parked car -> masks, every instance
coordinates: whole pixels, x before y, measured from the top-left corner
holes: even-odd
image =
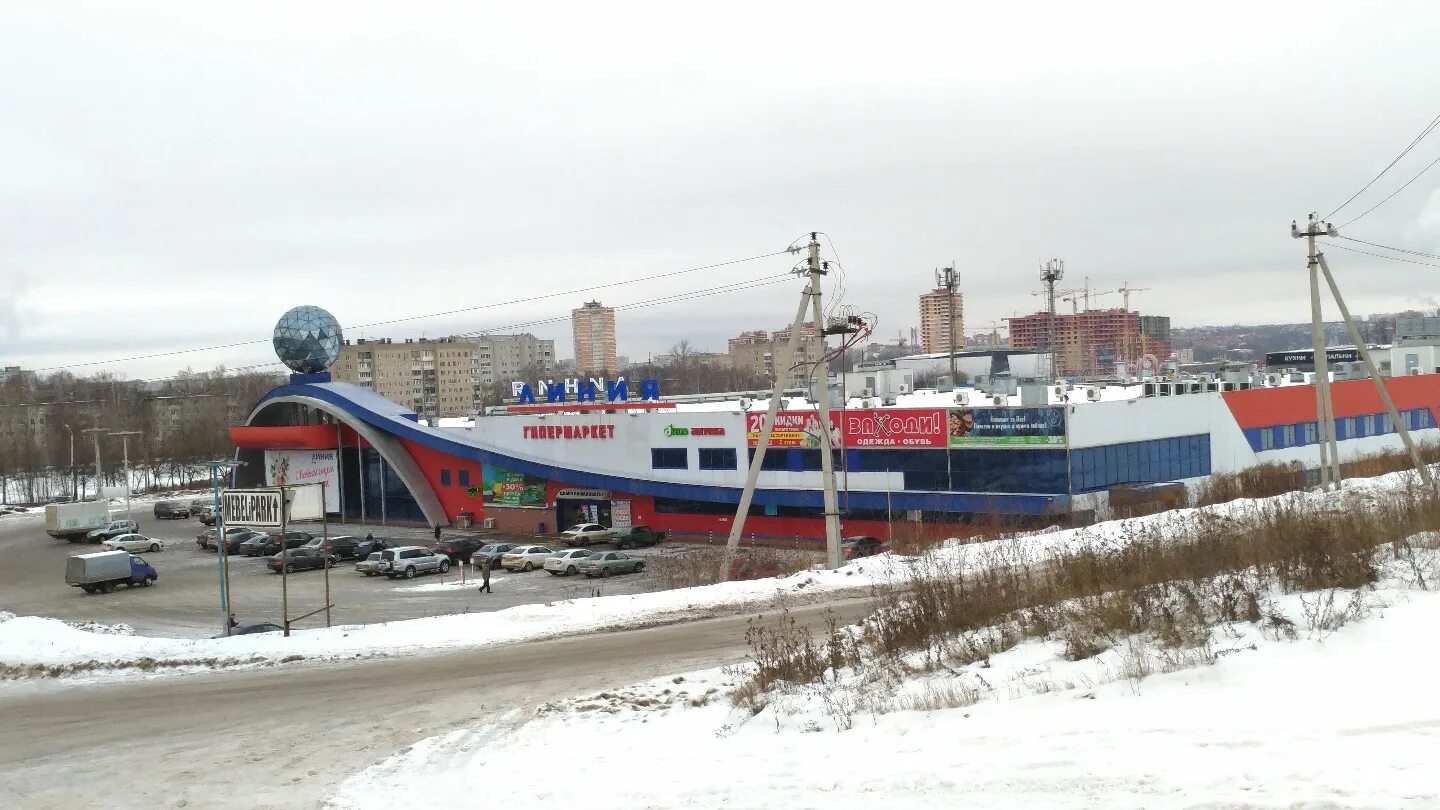
[[[203,549],[212,550],[216,550],[215,533],[215,528],[211,528],[196,535],[196,541],[198,546]],[[250,528],[235,526],[225,528],[225,533],[227,538],[234,535],[253,532]]]
[[[342,535],[328,538],[316,537],[305,544],[304,548],[318,549],[323,545],[328,552],[341,559],[357,558],[357,548],[360,542],[357,538],[347,535]]]
[[[287,531],[284,535],[282,545],[282,537],[278,534],[267,534],[265,543],[262,548],[260,553],[267,556],[278,553],[284,548],[291,549],[303,546],[311,542],[314,538],[308,533],[300,531]]]
[[[233,636],[275,632],[283,632],[284,628],[281,625],[269,622],[256,623],[237,625],[231,628],[228,635]],[[224,638],[226,634],[220,634],[212,638]]]
[[[588,549],[567,549],[553,554],[546,558],[543,565],[544,569],[553,575],[573,575],[579,572],[578,565],[592,554]]]
[[[281,538],[277,535],[272,535],[256,532],[254,536],[237,544],[239,553],[245,556],[268,556],[278,553],[282,547]],[[287,537],[283,547],[287,549],[297,548],[306,544],[311,539],[308,535]]]
[[[266,533],[248,529],[242,529],[233,534],[227,531],[225,539],[225,549],[227,554],[243,554],[241,548],[244,544],[253,540],[258,542],[263,541],[266,536]]]
[[[111,593],[116,585],[123,584],[130,588],[137,585],[148,587],[158,579],[158,573],[143,558],[118,550],[72,556],[67,558],[66,573],[66,584],[81,588],[87,593]]]
[[[205,525],[212,526],[216,523],[217,517],[217,513],[216,508],[212,505],[208,505],[200,509],[193,511],[192,516],[198,517],[199,521]]]
[[[398,544],[392,541],[383,539],[373,538],[358,541],[355,552],[356,559],[366,559],[371,553],[380,552],[391,548],[395,548]]]
[[[138,532],[138,524],[133,520],[115,520],[99,528],[90,531],[86,536],[87,540],[91,542],[101,542],[125,534]]]
[[[154,504],[153,511],[154,517],[158,519],[184,519],[190,516],[191,511],[188,505],[184,503],[176,501],[159,501]]]
[[[855,536],[842,539],[841,548],[843,559],[848,560],[871,556],[890,550],[888,543],[883,543],[875,538],[867,536]]]
[[[436,571],[443,573],[448,571],[452,565],[450,559],[428,548],[416,546],[403,546],[381,552],[381,573],[392,579],[403,577],[409,579],[420,573]]]
[[[205,497],[201,498],[196,498],[189,500],[187,506],[192,517],[203,509],[213,507],[214,503],[212,497]]]
[[[515,548],[516,544],[510,543],[494,543],[484,545],[471,556],[470,560],[472,565],[493,569],[499,566],[500,561],[504,554]]]
[[[354,567],[356,571],[363,574],[367,577],[371,577],[381,573],[382,557],[382,552],[375,552],[368,555],[362,560],[356,563]]]
[[[483,541],[471,538],[461,538],[459,539],[448,540],[434,546],[434,550],[449,557],[453,561],[458,563],[468,558],[484,545]]]
[[[614,573],[637,573],[643,570],[645,564],[644,560],[632,557],[621,552],[612,551],[595,554],[581,561],[581,569],[587,578],[600,577],[607,577]]]
[[[611,530],[599,524],[591,523],[582,523],[573,526],[561,532],[560,537],[561,541],[573,545],[582,545],[603,542],[610,539],[614,534]]]
[[[613,539],[617,548],[622,549],[654,545],[665,540],[666,534],[662,531],[655,531],[644,525],[634,525],[624,532],[614,535]]]
[[[276,573],[280,573],[283,565],[285,573],[292,573],[299,570],[315,569],[333,566],[337,559],[334,555],[323,552],[318,549],[299,547],[272,555],[267,560],[267,567]]]
[[[509,551],[504,553],[501,557],[500,563],[503,568],[510,571],[522,570],[527,572],[543,566],[545,560],[556,551],[546,546],[538,545],[523,545],[514,547]]]
[[[123,550],[129,552],[158,552],[164,550],[164,542],[157,539],[153,539],[140,534],[133,533],[131,534],[123,534],[103,542],[102,546],[109,550]]]

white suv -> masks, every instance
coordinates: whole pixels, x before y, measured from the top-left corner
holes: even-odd
[[[402,577],[409,579],[419,574],[434,571],[447,572],[451,566],[449,558],[428,548],[416,546],[402,546],[380,552],[381,559],[378,571],[391,579]]]

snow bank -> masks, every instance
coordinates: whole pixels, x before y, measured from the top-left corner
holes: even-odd
[[[1020,808],[1263,807],[1440,807],[1434,763],[1440,731],[1440,700],[1428,679],[1440,660],[1431,636],[1440,616],[1440,595],[1393,586],[1378,591],[1387,606],[1363,621],[1291,642],[1248,626],[1232,627],[1219,643],[1230,652],[1210,666],[1137,679],[1107,675],[1105,660],[1069,662],[1058,659],[1055,643],[1028,643],[959,672],[915,677],[905,685],[945,706],[943,685],[969,677],[988,684],[985,697],[973,705],[853,715],[846,731],[820,692],[801,696],[783,712],[772,706],[755,715],[731,706],[724,692],[734,678],[719,669],[659,679],[424,741],[342,782],[329,806],[343,810],[468,806],[475,801],[474,780],[554,759],[556,752],[583,752],[584,767],[560,777],[529,779],[523,790],[504,790],[504,804],[513,810],[564,807],[609,808],[700,807],[856,810],[950,807]],[[464,778],[435,780],[435,772],[460,773]],[[1302,612],[1301,596],[1280,607]]]

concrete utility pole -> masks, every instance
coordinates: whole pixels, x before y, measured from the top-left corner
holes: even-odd
[[[118,436],[122,438],[124,479],[126,506],[125,509],[127,518],[131,518],[130,511],[130,505],[131,473],[128,461],[128,438],[133,435],[137,436],[143,433],[140,431],[120,431],[108,433],[112,436]]]
[[[80,501],[75,465],[75,455],[74,432],[72,428],[69,424],[63,424],[69,435],[69,441],[70,459],[69,463],[72,480],[71,498],[73,503]]]
[[[816,406],[816,418],[820,428],[821,444],[822,499],[826,534],[827,568],[834,569],[841,566],[840,532],[838,497],[834,472],[834,442],[831,436],[829,421],[828,365],[825,361],[825,324],[823,320],[821,278],[826,272],[819,259],[819,245],[812,231],[808,261],[812,313],[821,344],[820,358],[815,363],[812,388],[818,391]],[[954,368],[953,291],[951,301],[950,349],[951,367]]]
[[[949,266],[936,270],[936,279],[937,287],[943,287],[947,292],[948,341],[949,371],[952,386],[956,383],[957,363],[955,355],[956,347],[955,297],[960,281],[960,276],[953,263]]]
[[[789,370],[776,368],[774,372],[774,384],[765,418],[760,429],[760,433],[728,539],[719,576],[722,581],[728,580],[732,561],[742,535],[779,409],[785,379]],[[812,232],[805,273],[811,281],[802,292],[790,335],[790,358],[798,356],[799,341],[807,307],[813,310],[817,330],[822,333],[822,357],[812,378],[820,377],[819,389],[828,395],[823,376],[823,331],[820,279],[826,273],[819,260],[819,245],[816,232]],[[822,473],[824,477],[824,503],[827,540],[827,564],[838,568],[839,550],[839,526],[828,423],[828,410],[823,402],[817,402],[817,418],[822,434]]]
[[[83,432],[92,434],[95,456],[96,496],[97,501],[101,500],[101,491],[103,482],[99,438],[100,434],[108,430],[99,426],[81,430]]]
[[[1316,248],[1315,236],[1338,236],[1338,230],[1330,223],[1321,221],[1312,213],[1303,232],[1293,220],[1290,234],[1295,238],[1307,237],[1312,301],[1312,334],[1316,349],[1317,415],[1320,426],[1322,487],[1332,482],[1337,489],[1343,481],[1339,463],[1334,413],[1329,381],[1328,360],[1325,355],[1319,291],[1319,274],[1323,273],[1327,285],[1341,314],[1342,320],[1364,363],[1380,398],[1420,477],[1427,486],[1433,486],[1433,479],[1396,407],[1376,364],[1345,303],[1323,253]],[[1326,468],[1327,460],[1331,468],[1327,477]]]

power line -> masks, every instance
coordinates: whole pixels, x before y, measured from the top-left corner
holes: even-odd
[[[1440,260],[1440,254],[1418,251],[1386,245],[1341,235],[1339,238],[1395,252],[1435,259]]]
[[[1440,124],[1440,115],[1436,115],[1413,141],[1408,145],[1379,173],[1343,203],[1323,219],[1327,221],[1333,218],[1335,214],[1342,210],[1367,190],[1402,159]]]
[[[447,316],[567,296],[683,275],[783,255],[788,251],[777,251],[771,253],[736,259],[641,277],[515,299],[438,312],[392,319],[341,328],[349,330],[361,330],[374,327]],[[37,372],[53,371],[154,359],[268,343],[268,338],[211,346],[167,351],[135,356],[83,362],[33,369]]]
[[[1359,254],[1366,255],[1393,261],[1440,268],[1440,263],[1427,262],[1393,256],[1367,251],[1357,249],[1331,242],[1322,242],[1321,244],[1327,247],[1331,247]]]
[[[1370,213],[1387,202],[1421,177],[1431,168],[1440,162],[1440,157],[1437,158],[1428,164],[1409,180],[1379,202],[1367,209],[1359,215],[1353,218],[1340,226],[1342,230]]]

